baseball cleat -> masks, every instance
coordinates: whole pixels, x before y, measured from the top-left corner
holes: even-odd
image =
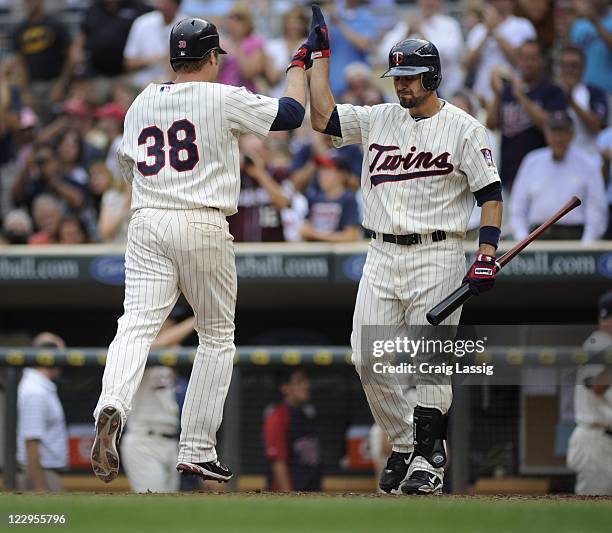
[[[415,495],[437,495],[442,493],[443,480],[440,476],[421,470],[415,470],[403,484],[402,483],[401,489],[404,494]]]
[[[386,465],[381,474],[379,482],[379,488],[384,492],[388,493],[399,488],[400,484],[405,478],[407,474],[409,465],[411,461],[411,457],[412,453],[402,453],[394,451],[393,450],[387,461]]]
[[[105,406],[100,412],[96,424],[96,430],[95,437],[91,452],[91,462],[94,473],[98,478],[106,483],[113,481],[117,477],[119,470],[119,462],[118,443],[121,436],[121,429],[122,425],[120,412],[114,406]]]
[[[201,463],[179,462],[176,467],[178,472],[194,474],[205,480],[212,480],[220,482],[227,482],[232,478],[233,474],[230,469],[219,461],[215,460],[210,462]]]

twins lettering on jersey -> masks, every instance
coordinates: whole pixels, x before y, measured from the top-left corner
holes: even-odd
[[[449,162],[450,152],[445,152],[438,155],[425,151],[418,152],[415,146],[411,147],[408,154],[403,155],[398,146],[390,146],[373,143],[369,145],[369,153],[375,153],[369,167],[371,184],[375,186],[388,182],[394,182],[426,177],[446,175],[454,171],[454,166]],[[395,173],[399,168],[410,172]]]

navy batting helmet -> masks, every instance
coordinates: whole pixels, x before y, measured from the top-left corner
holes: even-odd
[[[406,39],[393,46],[389,53],[389,70],[383,74],[383,77],[411,76],[421,74],[421,82],[425,90],[429,91],[433,91],[437,89],[442,79],[439,52],[433,43],[423,39]]]
[[[216,50],[221,54],[227,54],[219,45],[219,35],[215,25],[205,20],[197,18],[187,18],[176,23],[172,29],[170,37],[170,61],[174,70],[174,62],[181,60],[198,60],[202,59],[212,50]]]

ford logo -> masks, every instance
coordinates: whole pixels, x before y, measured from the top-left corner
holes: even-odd
[[[361,279],[366,258],[366,254],[360,254],[358,255],[353,255],[344,261],[343,266],[343,271],[347,278],[353,281],[358,281]]]
[[[125,281],[125,275],[124,256],[114,256],[110,257],[98,258],[94,260],[90,266],[90,275],[98,282],[109,285],[124,285]]]
[[[608,278],[612,278],[612,253],[606,253],[599,257],[598,264],[598,269],[600,274]]]

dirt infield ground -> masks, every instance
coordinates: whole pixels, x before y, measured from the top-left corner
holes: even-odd
[[[300,532],[393,532],[397,531],[470,533],[477,532],[539,532],[612,532],[612,498],[579,498],[572,496],[522,497],[491,497],[445,496],[426,498],[350,494],[334,495],[274,495],[263,493],[236,494],[126,495],[91,494],[41,495],[0,493],[0,528],[7,530],[33,530],[41,527],[8,526],[8,514],[56,513],[66,515],[67,525],[54,527],[60,531],[96,532],[163,532],[168,533],[191,532],[280,532],[285,533]]]

